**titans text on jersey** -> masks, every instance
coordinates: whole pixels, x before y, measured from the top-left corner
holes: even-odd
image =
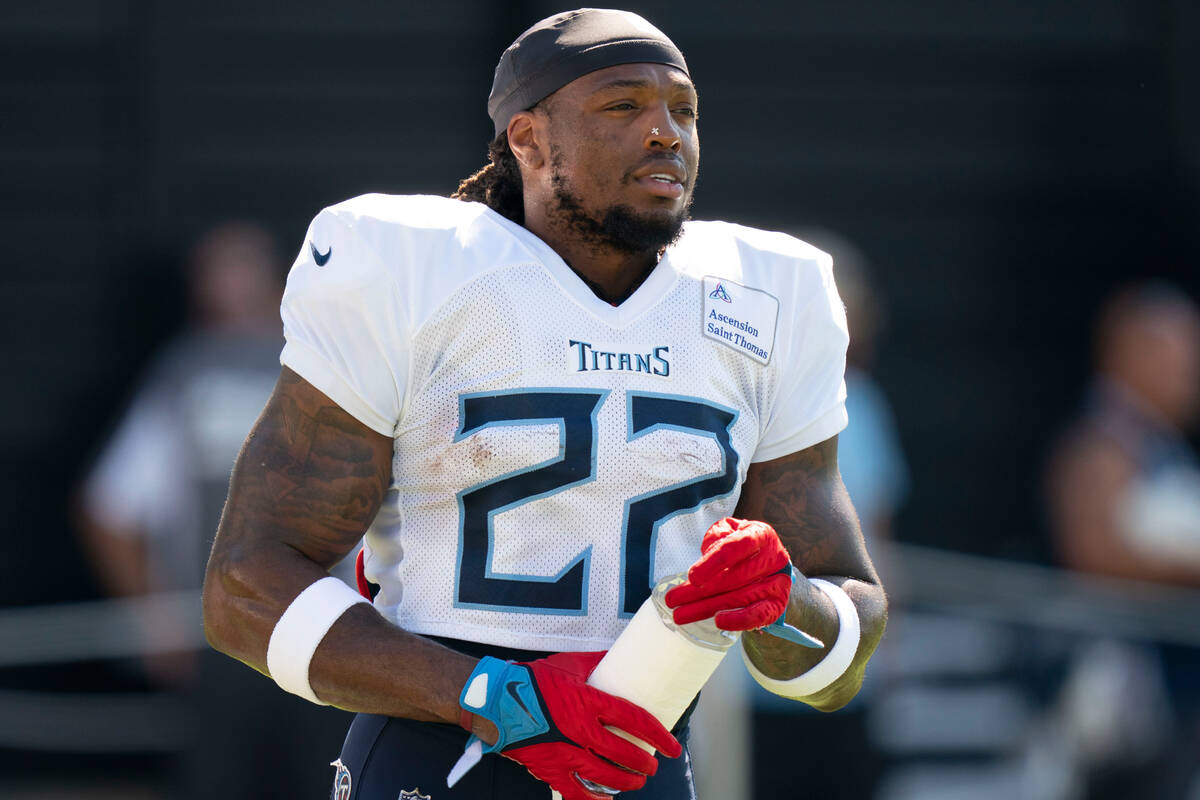
[[[576,372],[596,371],[632,371],[665,377],[670,377],[669,346],[664,345],[653,348],[652,352],[640,353],[614,352],[596,347],[591,343],[572,339],[568,343],[577,357]]]

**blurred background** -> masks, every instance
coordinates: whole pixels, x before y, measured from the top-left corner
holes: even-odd
[[[1200,798],[1200,493],[1195,424],[1200,381],[1200,5],[1193,0],[823,1],[737,3],[626,3],[668,33],[686,54],[701,96],[703,156],[694,215],[789,231],[831,251],[853,331],[850,427],[842,438],[842,467],[893,601],[893,620],[859,700],[834,716],[797,712],[725,669],[697,724],[701,798]],[[234,452],[277,374],[279,283],[318,209],[362,192],[447,194],[483,162],[491,128],[484,107],[498,53],[530,23],[565,7],[538,2],[345,2],[49,0],[0,4],[0,207],[3,356],[10,376],[1,397],[0,796],[18,798],[327,796],[346,716],[284,697],[263,678],[202,651],[195,594]],[[293,775],[306,789],[281,789],[281,774]]]

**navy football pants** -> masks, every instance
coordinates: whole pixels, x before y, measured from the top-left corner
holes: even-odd
[[[427,797],[431,800],[549,800],[551,792],[548,786],[532,777],[520,764],[495,754],[488,754],[451,789],[446,788],[446,776],[465,749],[468,734],[457,726],[358,713],[350,728],[339,760],[349,769],[350,800],[406,800]],[[619,798],[642,800],[696,800],[685,729],[674,733],[684,746],[684,753],[677,759],[658,756],[659,770],[640,791],[620,793]]]

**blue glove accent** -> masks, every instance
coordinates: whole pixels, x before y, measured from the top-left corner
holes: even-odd
[[[786,610],[777,620],[761,629],[765,633],[808,648],[820,648],[824,646],[823,642],[785,622]]]
[[[497,742],[484,748],[484,754],[502,750],[515,743],[547,732],[550,727],[535,688],[529,668],[488,656],[480,661],[463,688],[459,701],[461,707],[490,721],[498,727],[499,735]],[[479,676],[486,676],[486,696],[479,707],[468,703],[467,697]]]
[[[785,609],[778,619],[761,629],[765,633],[808,648],[821,648],[825,645],[818,639],[785,622],[787,610]],[[793,584],[802,576],[790,563],[777,572],[780,574],[790,574]]]

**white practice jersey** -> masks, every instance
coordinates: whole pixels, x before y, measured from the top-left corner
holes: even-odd
[[[484,206],[441,197],[366,195],[326,209],[315,218],[288,281],[282,307],[286,341],[280,360],[367,426],[394,439],[393,482],[365,541],[367,578],[381,586],[374,606],[393,622],[409,631],[529,650],[603,650],[615,639],[658,579],[684,570],[699,557],[702,535],[713,522],[733,513],[749,463],[778,458],[828,439],[846,426],[844,364],[848,334],[828,255],[789,236],[720,222],[691,222],[639,289],[617,308],[599,300],[544,241]]]

